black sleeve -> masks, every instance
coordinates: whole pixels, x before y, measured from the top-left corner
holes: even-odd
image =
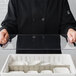
[[[16,6],[15,2],[14,1],[16,0],[9,0],[8,7],[8,11],[6,16],[3,22],[1,23],[2,27],[1,29],[4,29],[5,28],[8,32],[10,34],[10,38],[14,37],[15,35],[16,34],[18,33],[17,28],[17,20],[16,9],[15,5]],[[13,33],[14,35],[12,35]]]
[[[61,26],[60,24],[61,28],[60,26],[60,32],[62,35],[63,36],[67,38],[67,33],[69,29],[70,28],[75,29],[76,27],[76,22],[71,12],[70,7],[67,0],[63,0],[62,15],[61,18]]]

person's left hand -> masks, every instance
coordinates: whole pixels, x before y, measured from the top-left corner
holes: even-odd
[[[68,38],[68,42],[71,43],[75,43],[76,41],[76,31],[74,29],[70,28],[68,31],[67,36]]]

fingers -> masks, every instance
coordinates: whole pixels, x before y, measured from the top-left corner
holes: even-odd
[[[76,31],[72,30],[74,31],[69,31],[68,34],[68,42],[71,43],[75,43],[76,41]]]
[[[0,44],[2,44],[2,40],[4,39],[4,33],[0,32]]]
[[[74,32],[73,35],[73,43],[76,42],[76,32]]]
[[[2,45],[6,44],[9,38],[9,36],[7,32],[8,31],[3,30],[5,31],[1,31],[0,34],[0,44],[4,44]]]
[[[2,43],[3,45],[7,43],[7,40],[5,39],[1,41],[1,45]]]
[[[68,35],[68,41],[69,43],[73,43],[73,38],[69,33]]]
[[[7,33],[6,33],[5,38],[8,42],[9,36],[9,34]]]
[[[5,34],[6,33],[0,32],[0,44],[5,44],[6,43]]]

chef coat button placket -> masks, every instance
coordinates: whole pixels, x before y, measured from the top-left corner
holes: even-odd
[[[45,19],[45,18],[41,18],[41,19],[44,23]]]

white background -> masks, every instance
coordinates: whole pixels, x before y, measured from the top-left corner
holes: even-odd
[[[66,48],[66,49],[70,49],[70,50],[62,50],[62,52],[67,54],[68,53],[68,54],[71,54],[73,58],[74,62],[76,66],[76,59],[75,58],[76,58],[76,48],[73,45],[70,45],[68,44],[66,45],[66,42],[65,39],[63,37],[61,37],[61,46]],[[7,5],[8,5],[8,0],[0,0],[0,24],[4,18],[7,12]],[[0,48],[0,71],[8,54],[10,54],[10,53],[15,53],[15,50],[2,50],[2,48]],[[76,0],[69,0],[70,7],[74,17],[76,19]],[[13,42],[12,42],[12,44],[9,45],[8,48],[10,48],[11,47],[12,48],[12,47],[15,47],[16,44],[15,44],[16,43],[16,38],[14,38]],[[72,49],[75,49],[75,50],[72,50]],[[13,44],[13,46],[12,45]],[[66,46],[65,45],[66,45]]]

